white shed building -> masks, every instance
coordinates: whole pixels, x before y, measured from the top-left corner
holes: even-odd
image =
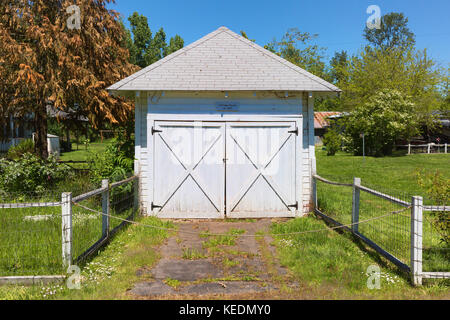
[[[333,85],[309,73],[226,28],[222,27],[208,35],[108,88],[112,93],[135,97],[136,172],[140,174],[140,184],[141,203],[146,213],[165,218],[203,218],[290,217],[298,216],[309,211],[311,199],[311,167],[315,164],[313,99],[317,95],[337,94],[340,90]]]

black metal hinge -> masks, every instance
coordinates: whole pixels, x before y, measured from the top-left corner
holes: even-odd
[[[288,133],[295,133],[297,137],[298,135],[298,128],[294,129],[296,130],[288,131]]]
[[[289,208],[296,208],[294,209],[298,210],[298,202],[296,202],[296,203],[292,205],[288,205]]]
[[[163,131],[162,130],[158,130],[153,127],[152,126],[152,130],[151,131],[153,136],[155,133],[159,133]]]
[[[152,211],[157,208],[162,208],[162,206],[154,205],[153,201],[152,203],[151,201],[151,211]]]

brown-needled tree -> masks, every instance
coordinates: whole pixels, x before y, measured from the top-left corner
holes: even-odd
[[[35,133],[35,152],[43,158],[47,158],[47,108],[49,104],[60,110],[74,110],[81,115],[87,116],[94,127],[99,126],[102,122],[123,123],[133,114],[133,106],[131,102],[108,95],[106,87],[135,72],[137,67],[128,62],[129,53],[124,44],[125,33],[119,21],[118,13],[105,7],[115,0],[76,0],[76,8],[73,0],[12,0],[0,1],[0,126],[11,113],[16,117],[32,115]]]

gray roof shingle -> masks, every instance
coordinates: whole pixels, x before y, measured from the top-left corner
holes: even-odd
[[[291,63],[284,59],[224,27],[220,28],[204,37],[111,86],[107,90],[116,91],[251,91],[267,90],[341,92],[339,88]]]

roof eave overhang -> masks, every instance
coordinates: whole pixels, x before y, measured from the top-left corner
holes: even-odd
[[[138,89],[140,88],[132,89],[113,89],[107,88],[107,91],[112,95],[122,96],[127,97],[134,96],[136,92],[159,92],[163,91],[168,92],[312,92],[318,95],[323,96],[337,96],[341,94],[342,90],[316,90],[318,89],[313,90],[303,89],[299,90],[278,88],[274,89],[253,89],[249,88],[240,90],[223,88],[207,89],[197,89],[199,88],[191,89],[165,89],[161,88],[149,89]]]

